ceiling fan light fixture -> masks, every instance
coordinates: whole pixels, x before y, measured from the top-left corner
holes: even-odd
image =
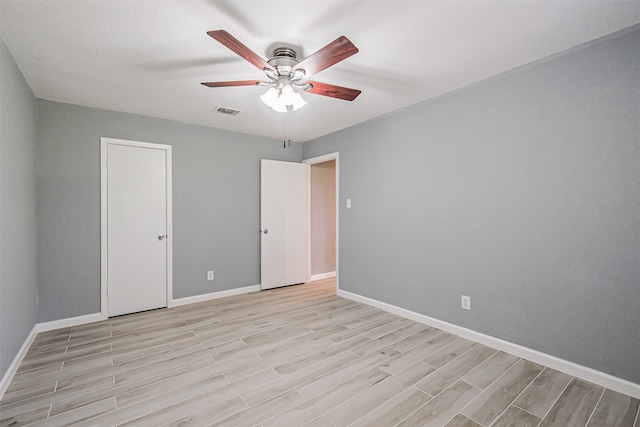
[[[296,94],[291,85],[287,84],[282,87],[280,97],[281,101],[286,105],[293,105],[295,101],[295,96]]]
[[[298,92],[294,92],[292,105],[294,110],[296,110],[306,105],[307,104]]]
[[[274,87],[272,87],[268,89],[266,93],[261,96],[261,100],[262,100],[264,104],[272,108],[278,103],[279,94],[278,90]]]
[[[283,104],[277,104],[272,107],[273,110],[277,112],[283,112],[285,113],[290,110],[289,109],[287,105]]]
[[[261,96],[263,103],[278,112],[286,112],[292,110],[294,111],[306,105],[306,103],[299,93],[296,92],[291,84],[287,83],[278,88],[272,86],[266,93]]]

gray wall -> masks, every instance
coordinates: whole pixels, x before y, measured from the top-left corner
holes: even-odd
[[[284,149],[280,141],[145,117],[38,100],[38,141],[37,194],[39,235],[38,250],[39,294],[38,323],[100,312],[100,136],[173,145],[173,211],[174,299],[259,284],[260,280],[259,239],[259,171],[261,158],[294,161],[301,161],[301,148],[298,143]],[[215,269],[215,281],[206,281],[206,271]]]
[[[36,128],[36,110],[35,99],[4,43],[0,39],[0,378],[2,378],[36,322],[36,293],[37,289],[36,246],[36,189],[35,176]]]
[[[640,32],[612,37],[366,123],[304,144],[303,159],[337,151],[340,155],[340,204],[352,197],[353,209],[340,209],[340,288],[345,290],[456,324],[640,383],[640,342],[638,330],[640,323]],[[460,310],[460,294],[471,295],[471,311]]]

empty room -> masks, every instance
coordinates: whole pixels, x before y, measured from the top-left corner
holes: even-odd
[[[437,1],[0,0],[0,426],[231,426],[640,427],[640,1],[581,1],[485,0]]]

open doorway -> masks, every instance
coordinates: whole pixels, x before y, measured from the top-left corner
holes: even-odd
[[[310,164],[310,196],[309,201],[310,205],[309,214],[309,251],[310,281],[319,285],[334,286],[337,291],[338,253],[338,211],[337,207],[338,193],[338,162],[337,153],[306,160],[304,162]]]

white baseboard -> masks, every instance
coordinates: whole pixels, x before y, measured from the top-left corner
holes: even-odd
[[[323,273],[312,275],[311,274],[310,281],[315,281],[330,278],[336,277],[336,271],[334,271],[332,272]]]
[[[24,358],[30,346],[33,342],[38,332],[38,325],[36,324],[32,329],[17,354],[0,381],[0,400],[2,399],[18,368],[20,364]]]
[[[176,299],[173,300],[171,306],[175,307],[195,303],[242,294],[253,292],[260,291],[261,289],[260,285],[253,285],[244,287],[204,294],[188,297]]]
[[[516,356],[551,368],[627,395],[640,399],[640,385],[548,354],[443,321],[386,303],[343,290],[337,290],[337,295],[351,300],[369,305],[417,322],[431,326],[506,352]],[[38,332],[42,332],[77,325],[94,322],[102,319],[100,313],[87,315],[36,324],[33,328],[0,381],[0,400],[3,397],[20,364],[34,340]],[[174,300],[172,306],[178,306],[252,292],[260,291],[260,284],[246,287],[222,291]]]
[[[92,314],[57,320],[53,321],[45,322],[37,324],[37,331],[42,332],[74,326],[90,323],[102,320],[102,316],[100,312]]]
[[[537,363],[624,394],[640,399],[640,385],[557,357],[513,343],[443,321],[389,304],[343,290],[338,290],[337,295],[354,301],[363,303],[414,321],[428,325],[462,337],[514,355],[521,358]]]

